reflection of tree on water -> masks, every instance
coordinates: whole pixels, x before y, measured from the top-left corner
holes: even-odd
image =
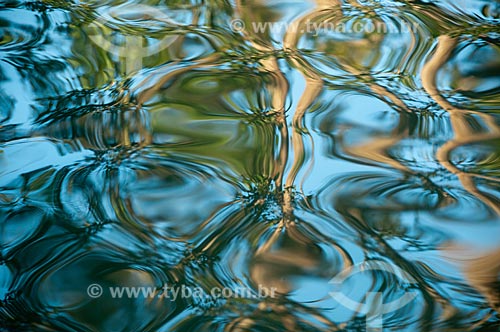
[[[175,310],[169,307],[151,311],[166,315],[153,322],[163,324],[172,312],[179,314],[173,330],[218,326],[212,319],[221,318],[228,330],[264,329],[272,325],[278,330],[327,331],[337,328],[328,312],[293,299],[298,277],[310,277],[327,280],[359,259],[384,258],[408,272],[419,282],[425,305],[419,314],[421,324],[431,326],[442,310],[446,324],[463,319],[440,289],[441,279],[394,248],[391,241],[398,239],[420,250],[436,250],[435,241],[421,244],[425,234],[411,234],[403,223],[404,213],[434,212],[452,205],[454,197],[429,175],[412,168],[390,152],[409,136],[411,124],[417,114],[414,106],[369,68],[382,59],[384,36],[373,36],[343,43],[336,41],[323,43],[326,54],[333,47],[331,59],[346,74],[345,87],[310,63],[312,58],[297,45],[303,36],[295,30],[287,31],[283,39],[283,50],[276,50],[269,34],[244,33],[242,38],[222,32],[219,41],[245,44],[238,50],[215,49],[212,54],[187,61],[177,60],[170,53],[158,58],[168,64],[142,74],[140,83],[104,97],[88,88],[46,101],[45,112],[39,113],[37,134],[72,144],[74,150],[92,150],[95,155],[59,170],[55,175],[48,171],[45,178],[55,182],[61,198],[56,205],[64,217],[58,222],[82,239],[72,252],[67,250],[59,265],[71,264],[85,244],[98,240],[98,245],[131,257],[117,265],[116,279],[126,280],[129,274],[150,282],[149,275],[133,264],[144,261],[161,271],[159,280],[204,287],[247,285],[254,289],[259,285],[278,288],[279,296],[261,301],[246,299],[226,302],[179,302]],[[314,169],[314,134],[308,131],[305,117],[326,90],[349,89],[378,98],[397,110],[398,125],[385,135],[377,133],[367,142],[352,144],[341,134],[332,134],[341,150],[340,159],[388,167],[396,172],[386,175],[370,172],[345,176],[324,186],[322,191],[336,194],[328,200],[334,211],[320,208],[318,195],[305,195],[302,187],[309,169]],[[258,80],[270,95],[264,106],[254,103],[250,113],[268,110],[262,114],[247,114],[236,118],[256,132],[271,136],[262,146],[244,148],[227,154],[220,144],[228,138],[214,133],[213,144],[200,144],[206,133],[161,127],[155,113],[168,113],[162,120],[169,122],[168,112],[156,107],[155,100],[166,94],[166,103],[177,104],[192,120],[217,120],[204,114],[190,112],[186,102],[194,108],[218,110],[220,103],[194,96],[179,95],[183,83],[196,76],[227,84],[225,92],[237,90],[242,79],[224,79],[248,73],[249,86]],[[498,137],[498,127],[492,115],[456,108],[440,94],[435,84],[436,74],[456,45],[456,39],[443,34],[422,71],[423,89],[448,113],[456,136],[438,149],[437,159],[450,173],[457,174],[463,186],[475,198],[498,214],[498,198],[477,188],[475,178],[496,182],[495,176],[468,173],[451,163],[450,155],[457,147]],[[494,292],[496,265],[491,263],[499,253],[493,253],[466,268],[466,274],[472,285],[487,298],[492,308],[499,307]],[[224,186],[218,182],[206,184],[209,178],[241,181],[235,199],[218,205],[208,205],[204,215],[194,208],[219,193],[215,190],[196,196],[205,187]],[[317,1],[315,8],[295,20],[298,26],[310,20],[350,18],[337,1]],[[411,35],[410,47],[399,59],[415,76],[426,45],[421,36]],[[286,105],[290,92],[290,77],[284,72],[285,62],[302,76],[306,86],[293,110]],[[247,22],[279,17],[263,4],[258,10],[237,2],[236,11]],[[424,22],[428,19],[454,21],[432,4],[407,9]],[[189,213],[180,218],[173,203],[183,190],[193,196]],[[336,226],[345,227],[360,254],[355,259],[338,239]],[[102,240],[110,226],[131,246]],[[178,142],[157,142],[159,134],[187,136],[189,140]],[[83,86],[102,81],[107,77],[87,75],[82,78]],[[111,60],[102,52],[96,56],[109,74]],[[385,22],[355,1],[350,1],[353,8]],[[180,314],[188,307],[204,310],[186,317]],[[478,118],[485,133],[477,134],[472,117]],[[184,39],[180,38],[175,46],[177,57],[181,56]],[[148,207],[166,215],[160,217],[146,211]],[[192,24],[196,26],[202,11],[196,11]],[[25,175],[26,183],[34,183],[38,174],[34,172],[33,179]],[[149,202],[164,199],[164,207]],[[78,264],[74,269],[83,272],[85,264]],[[97,96],[98,103],[92,104],[86,100]],[[255,73],[247,69],[249,63],[256,68]],[[90,319],[88,313],[75,318]],[[55,250],[64,244],[48,245]],[[147,179],[158,185],[146,186]],[[483,279],[479,270],[489,273]],[[85,49],[84,45],[75,45],[75,49]],[[142,186],[131,186],[138,181]]]
[[[285,50],[290,64],[302,71],[306,86],[294,112],[290,128],[287,122],[286,99],[289,93],[289,84],[279,65],[279,59],[274,56],[267,56],[259,61],[261,73],[269,75],[270,81],[268,88],[271,95],[271,106],[280,136],[280,145],[275,163],[274,172],[269,174],[268,179],[254,187],[261,191],[254,194],[249,206],[245,209],[232,214],[231,218],[217,225],[209,237],[198,246],[199,253],[211,257],[218,257],[227,249],[220,240],[236,237],[244,230],[250,235],[256,231],[246,223],[261,219],[258,213],[260,204],[277,205],[281,211],[275,217],[271,233],[267,233],[264,243],[260,244],[253,253],[249,267],[252,282],[272,287],[276,286],[284,297],[270,302],[269,306],[274,312],[287,313],[287,294],[294,289],[287,279],[283,280],[283,276],[317,273],[326,262],[321,258],[323,254],[317,243],[328,242],[340,251],[343,262],[339,265],[345,267],[352,263],[348,254],[334,242],[323,236],[295,216],[294,210],[298,200],[308,204],[305,198],[295,186],[296,179],[306,160],[314,157],[314,151],[307,152],[304,140],[306,131],[303,123],[306,112],[321,93],[325,85],[321,75],[306,67],[301,70],[304,61],[299,53],[295,52],[299,38],[296,32],[288,32],[285,36]],[[379,98],[388,102],[399,110],[400,123],[389,137],[377,137],[367,144],[352,147],[344,146],[346,153],[356,159],[360,158],[382,164],[386,164],[408,175],[423,179],[424,184],[437,193],[444,205],[449,198],[447,192],[437,186],[425,176],[409,168],[387,153],[389,149],[408,136],[409,116],[413,111],[402,99],[385,87],[377,83],[375,79],[367,78],[366,87]],[[416,278],[422,287],[421,291],[428,306],[421,317],[432,317],[434,308],[431,304],[435,302],[448,309],[450,305],[434,287],[430,277],[423,278],[413,264],[402,257],[382,237],[372,230],[369,221],[367,211],[357,210],[355,205],[346,204],[338,207],[343,216],[359,233],[361,247],[374,240],[378,243],[378,248],[370,247],[365,250],[379,252],[381,256],[388,258]],[[171,71],[156,82],[152,88],[137,93],[137,99],[141,105],[158,93],[164,84],[187,72],[201,68],[209,68],[223,61],[219,56],[212,56],[201,60],[194,64]],[[244,35],[258,52],[273,54],[274,48],[255,36]],[[242,327],[259,326],[259,317],[235,320],[232,325]],[[304,21],[323,14],[330,4],[318,4],[317,11],[312,11],[297,20]],[[287,315],[280,321],[288,329],[293,330],[297,328],[296,318]],[[342,67],[355,76],[364,75],[363,70],[342,62]],[[290,146],[293,152],[293,161],[286,175]],[[425,88],[431,96],[436,95],[426,87],[426,68],[424,68],[423,79]],[[295,310],[303,310],[298,303],[292,302]],[[476,189],[470,192],[483,200]],[[321,314],[311,312],[315,316],[322,318]],[[240,10],[240,17],[247,14]],[[480,135],[478,141],[486,138]],[[319,320],[327,321],[325,317]]]
[[[440,93],[436,87],[436,76],[437,72],[440,68],[449,58],[454,49],[457,42],[457,38],[452,38],[445,35],[439,36],[437,48],[434,55],[426,64],[423,69],[422,76],[423,85],[426,90],[438,104],[450,114],[450,118],[455,134],[455,138],[442,146],[437,152],[437,157],[441,164],[445,167],[452,173],[457,175],[465,189],[482,201],[498,214],[500,214],[500,201],[495,197],[478,190],[471,175],[459,170],[450,160],[452,151],[460,146],[477,142],[500,138],[500,127],[497,125],[494,117],[486,113],[460,109],[450,104]],[[472,114],[477,115],[484,124],[486,132],[479,134],[472,126],[473,121]],[[489,178],[496,182],[498,180]]]

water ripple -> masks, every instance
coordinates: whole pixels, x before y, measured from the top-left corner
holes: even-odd
[[[499,326],[498,265],[500,227],[498,5],[483,1],[332,0],[247,2],[243,1],[44,1],[3,1],[0,10],[0,331],[361,331],[382,323],[381,331],[497,331]],[[109,287],[149,287],[150,295],[113,297]],[[204,291],[204,296],[165,297],[163,286]],[[248,290],[252,296],[223,298],[210,293],[214,288],[227,291]],[[399,306],[377,318],[376,314],[410,293],[412,305]],[[256,297],[263,288],[276,291],[270,296]],[[104,293],[96,297],[97,283]]]

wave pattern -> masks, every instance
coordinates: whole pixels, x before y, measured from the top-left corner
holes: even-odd
[[[335,290],[330,279],[348,273],[341,292],[369,308],[375,305],[366,294],[381,294],[385,304],[402,296],[405,288],[390,271],[347,272],[361,264],[383,261],[414,279],[415,302],[383,316],[384,331],[492,331],[500,328],[499,307],[500,164],[499,3],[474,0],[463,6],[451,1],[426,2],[399,0],[316,0],[305,4],[294,1],[170,1],[6,1],[0,4],[0,304],[0,329],[8,331],[363,331],[367,311],[345,308],[327,294]],[[85,291],[94,282],[104,286],[145,286],[160,290],[165,284],[206,289],[247,287],[256,293],[261,286],[277,289],[276,296],[264,299],[168,298],[90,298]],[[167,41],[169,46],[141,60],[143,65],[132,71],[123,54],[112,54],[92,41],[96,32],[117,42],[131,37]],[[341,33],[327,29],[311,32],[303,27],[327,22],[351,27],[360,22],[385,28],[375,32]],[[252,31],[252,22],[288,23],[284,31]],[[116,17],[113,12],[129,4],[137,7],[126,17]],[[236,31],[228,23],[240,19],[247,27]],[[168,17],[154,17],[151,7],[169,13]]]

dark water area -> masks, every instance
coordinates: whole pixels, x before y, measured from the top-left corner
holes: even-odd
[[[404,0],[228,1],[197,0],[189,1],[0,1],[0,331],[500,331],[500,1],[473,0],[409,1]],[[239,288],[247,290],[246,296],[235,296]]]

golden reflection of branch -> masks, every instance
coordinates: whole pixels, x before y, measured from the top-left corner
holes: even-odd
[[[296,50],[296,46],[301,35],[305,29],[300,33],[298,32],[300,31],[299,27],[316,19],[320,18],[327,12],[337,11],[336,12],[341,14],[340,8],[341,2],[338,0],[316,0],[316,5],[313,10],[298,18],[289,25],[289,29],[287,30],[283,40],[283,46],[285,51],[291,51]]]
[[[283,189],[283,179],[289,155],[289,138],[285,107],[286,99],[289,88],[289,83],[280,69],[276,57],[272,55],[259,62],[265,70],[273,76],[273,82],[269,87],[271,98],[272,108],[275,113],[281,137],[280,151],[277,163],[276,175],[277,189],[282,195],[283,200],[281,205],[283,216],[279,223],[268,240],[256,250],[255,257],[266,258],[274,263],[278,262],[291,268],[295,267],[316,266],[318,262],[304,252],[304,255],[291,254],[287,251],[272,254],[272,247],[278,243],[283,236],[287,236],[299,242],[303,236],[293,221],[293,198],[291,188],[299,169],[304,160],[304,146],[301,133],[302,125],[302,120],[307,109],[311,105],[322,89],[322,82],[318,75],[316,78],[306,77],[307,87],[298,103],[292,124],[294,131],[292,137],[292,141],[294,152],[294,162]],[[254,42],[255,38],[245,32],[246,37],[255,48],[261,51],[270,52],[275,51],[270,47],[261,45]],[[331,322],[320,314],[313,313],[317,320],[329,325],[328,331],[338,330]],[[284,291],[288,291],[287,282],[283,282],[281,278],[277,285],[282,287]],[[289,330],[297,330],[296,323],[289,321]],[[237,0],[236,5],[241,17],[241,2]],[[312,241],[308,239],[302,239],[307,245],[312,246]],[[254,273],[261,274],[263,270],[257,268]],[[261,283],[271,282],[267,276]],[[277,305],[276,310],[282,311],[283,307]]]
[[[500,214],[500,204],[497,200],[484,194],[478,189],[473,179],[474,174],[469,174],[458,169],[450,160],[451,154],[454,149],[466,144],[470,144],[500,137],[500,130],[495,121],[490,115],[474,111],[456,108],[441,95],[436,85],[436,76],[438,71],[447,61],[450,57],[459,39],[442,34],[439,38],[435,53],[431,58],[424,66],[421,73],[423,86],[426,91],[436,102],[440,106],[450,114],[450,120],[455,134],[454,138],[440,147],[436,153],[436,157],[441,164],[449,171],[457,176],[465,189],[480,200],[487,205],[498,214]],[[467,119],[470,113],[476,113],[482,118],[489,131],[489,132],[481,134],[476,134]]]
[[[500,312],[500,294],[496,288],[495,290],[495,285],[498,284],[498,277],[500,273],[500,249],[489,252],[482,256],[468,262],[468,264],[465,269],[465,274],[471,283],[480,293],[484,295],[492,308],[498,312]]]
[[[500,273],[500,248],[494,249],[489,249],[485,251],[476,247],[466,246],[454,241],[446,243],[439,248],[443,256],[446,260],[454,262],[460,266],[470,284],[474,288],[485,297],[492,309],[500,312],[500,293],[494,288],[498,281],[498,277]]]
[[[370,142],[363,144],[357,145],[353,147],[344,147],[345,150],[351,155],[358,157],[376,161],[385,164],[389,165],[401,171],[412,174],[416,173],[404,165],[400,162],[390,157],[386,152],[388,148],[398,143],[405,136],[401,135],[394,136],[396,137],[377,138]]]
[[[372,160],[391,165],[395,168],[408,173],[416,173],[398,161],[388,156],[386,150],[404,138],[408,132],[393,132],[390,138],[379,138],[372,142],[345,149],[351,155]],[[310,21],[323,15],[325,10],[335,11],[335,18],[342,18],[341,2],[334,0],[319,0],[317,7],[314,11],[298,19],[299,22]],[[385,87],[373,82],[368,82],[367,85],[381,100],[388,100],[399,109],[407,113],[412,113],[401,99]],[[309,71],[303,74],[306,77],[307,87],[303,97],[310,98],[306,95],[313,95],[317,93],[311,85],[319,86],[319,90],[321,90],[322,80],[318,74],[312,71]],[[293,52],[299,39],[296,28],[297,24],[291,24],[295,29],[292,31],[288,31],[284,39],[284,49]],[[346,63],[342,63],[343,67],[354,75],[363,75],[362,71]],[[297,59],[300,55],[292,54],[293,63],[299,68],[302,67]],[[297,112],[298,116],[301,113]]]
[[[313,71],[302,72],[306,82],[306,88],[298,104],[293,123],[294,132],[292,140],[294,149],[294,160],[295,172],[293,167],[287,182],[287,186],[293,184],[297,172],[302,162],[304,149],[300,129],[302,129],[302,119],[307,109],[322,90],[323,84],[321,77]],[[415,172],[388,156],[385,150],[406,136],[402,133],[395,133],[395,137],[377,139],[376,141],[354,148],[350,152],[361,156],[370,157],[375,160],[388,164],[402,171],[414,174]],[[390,246],[381,238],[377,235],[373,234],[374,237],[378,238],[387,253],[390,253],[389,257],[400,265],[418,279],[420,283],[429,295],[441,303],[447,308],[448,302],[420,276],[413,266],[404,259]],[[412,113],[402,100],[386,88],[376,83],[368,83],[369,88],[377,95],[388,99],[401,110],[407,113]],[[325,1],[317,0],[318,5],[316,10],[298,19],[300,21],[319,16],[319,12],[325,9],[325,5],[329,10],[336,9],[340,12],[336,17],[341,17],[340,2],[335,0],[329,1]],[[287,31],[284,40],[284,50],[294,53],[299,37],[296,31]],[[344,67],[356,76],[362,74],[358,69],[345,63]],[[298,69],[303,68],[298,60],[299,55],[292,54],[291,58],[293,63]],[[353,211],[359,220],[364,220],[357,212],[360,211]],[[344,264],[351,265],[350,259],[344,258]],[[400,116],[400,125],[404,123],[404,118]],[[277,230],[273,236],[277,234]]]
[[[303,129],[303,119],[307,110],[321,92],[324,86],[321,76],[312,71],[302,71],[306,86],[298,103],[295,112],[292,123],[293,132],[292,133],[292,143],[294,154],[294,158],[293,163],[285,184],[284,201],[285,210],[291,215],[292,209],[292,194],[291,190],[297,176],[305,161],[305,154]],[[308,13],[298,18],[290,24],[283,39],[283,49],[292,53],[289,59],[296,68],[301,68],[301,65],[293,51],[296,50],[300,36],[299,31],[306,31],[298,28],[312,20],[321,17],[327,11],[331,11],[335,8],[339,8],[340,4],[339,0],[317,0],[315,8]],[[313,166],[314,160],[314,155],[312,152],[311,157],[311,167]],[[299,188],[302,192],[302,183]]]
[[[278,192],[283,189],[283,178],[288,159],[289,143],[288,129],[285,111],[285,102],[289,87],[288,81],[284,76],[280,69],[276,58],[272,57],[261,61],[262,66],[273,76],[274,82],[269,87],[270,92],[272,95],[271,104],[273,112],[276,112],[276,117],[281,138],[278,160],[277,161],[277,167],[274,175],[276,179]]]
[[[333,12],[338,20],[342,17],[342,13],[341,2],[338,0],[316,0],[317,5],[314,11],[298,19],[298,23],[306,21],[309,22],[324,15],[325,11]],[[386,98],[403,111],[410,113],[411,112],[406,105],[398,96],[391,92],[386,88],[376,83],[368,82],[367,85],[377,96],[382,96]],[[297,26],[297,24],[291,24],[290,26],[295,29],[292,31],[288,31],[284,39],[284,49],[290,51],[296,50],[296,45],[298,41],[299,37]],[[341,66],[354,75],[358,76],[363,74],[363,72],[353,66],[343,62]],[[321,76],[311,71],[306,74],[311,75],[316,78],[320,78]],[[413,41],[415,37],[412,35]],[[357,6],[361,6],[358,3]],[[296,60],[294,63],[298,63]]]
[[[303,119],[306,112],[310,106],[321,92],[323,87],[323,83],[321,79],[304,76],[306,83],[306,87],[297,105],[292,124],[293,131],[292,136],[292,143],[294,154],[294,160],[289,174],[286,181],[285,188],[292,188],[298,173],[305,161],[305,157],[303,123]],[[314,162],[314,153],[312,150],[310,158],[311,168]],[[302,185],[300,185],[300,189],[302,192]]]

